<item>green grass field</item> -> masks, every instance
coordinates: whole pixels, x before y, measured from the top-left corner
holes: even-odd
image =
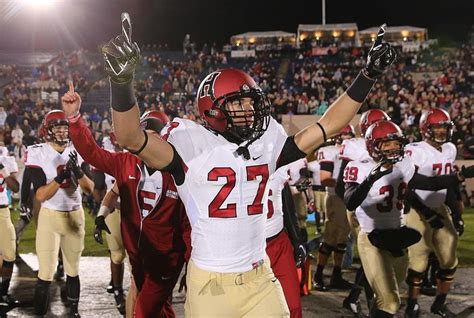
[[[458,248],[459,266],[464,267],[474,267],[474,208],[470,208],[465,210],[463,218],[465,222],[465,231],[459,242]],[[101,245],[95,242],[93,236],[94,222],[94,218],[90,216],[86,209],[86,231],[85,248],[83,254],[85,256],[108,256],[106,245]],[[19,246],[20,253],[31,253],[35,251],[35,227],[33,223],[30,223],[21,240],[20,247]],[[311,240],[314,236],[315,230],[315,224],[310,222],[308,228],[308,232]],[[14,225],[18,217],[18,211],[12,211],[12,218]]]

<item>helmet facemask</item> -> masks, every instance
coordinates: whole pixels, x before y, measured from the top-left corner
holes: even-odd
[[[453,126],[451,122],[441,122],[439,123],[430,125],[427,132],[428,136],[429,139],[433,142],[439,145],[441,145],[447,142],[451,139],[452,133],[452,126]],[[440,130],[444,127],[444,131]]]
[[[407,143],[405,138],[395,135],[393,136],[389,136],[383,139],[376,142],[375,145],[374,151],[377,155],[375,159],[378,161],[382,161],[393,164],[397,162],[402,160],[404,156],[404,148]],[[394,145],[398,143],[398,147]],[[387,147],[388,146],[395,146],[393,147]]]
[[[69,124],[67,121],[61,120],[56,120],[51,122],[48,126],[47,131],[48,129],[49,141],[50,141],[60,146],[64,146],[69,143],[70,140],[69,135]]]

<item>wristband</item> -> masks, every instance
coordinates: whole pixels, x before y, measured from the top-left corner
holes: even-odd
[[[62,184],[65,179],[65,177],[61,175],[57,175],[54,179],[54,181],[58,183],[60,185]]]
[[[372,79],[371,79],[366,76],[361,72],[360,71],[358,75],[356,78],[349,87],[346,92],[348,96],[352,99],[357,102],[362,103],[370,92],[376,80]]]
[[[121,84],[116,83],[111,80],[110,82],[111,94],[111,105],[114,111],[123,112],[127,111],[131,109],[135,106],[137,102],[134,94],[133,85],[133,81],[131,81]]]
[[[69,122],[69,123],[73,123],[73,124],[77,122],[81,116],[79,112],[76,113],[76,114],[67,118]]]

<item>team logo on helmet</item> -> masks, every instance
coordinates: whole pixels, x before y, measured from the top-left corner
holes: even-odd
[[[202,90],[201,90],[199,98],[209,97],[213,100],[215,100],[215,98],[214,85],[217,78],[221,73],[222,72],[213,72],[206,77],[201,85],[202,85]]]

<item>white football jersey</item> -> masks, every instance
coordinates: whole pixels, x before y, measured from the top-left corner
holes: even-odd
[[[358,160],[361,161],[370,158],[370,156],[367,150],[365,138],[359,137],[355,138],[348,139],[343,141],[341,150],[340,154],[343,159],[350,161]]]
[[[289,178],[288,183],[293,186],[294,185],[300,181],[301,177],[300,170],[306,167],[307,167],[307,160],[304,158],[298,160],[287,165],[287,169],[289,172]]]
[[[102,141],[102,148],[111,152],[115,152],[115,147],[110,139],[110,137],[109,136],[105,136]]]
[[[320,164],[326,162],[333,163],[333,167],[332,176],[333,179],[337,180],[339,175],[342,162],[342,159],[340,155],[341,147],[336,145],[329,145],[331,146],[326,146],[319,149],[317,153],[317,158]],[[336,195],[334,187],[330,187],[326,187],[328,194],[332,195]]]
[[[0,156],[9,156],[9,152],[7,147],[3,146],[0,146]]]
[[[282,191],[285,185],[288,181],[290,177],[289,174],[289,164],[278,169],[275,173],[270,176],[269,181],[268,211],[267,215],[266,238],[269,238],[276,235],[283,229],[284,225],[283,215],[282,196]]]
[[[442,145],[441,151],[440,151],[424,141],[408,144],[405,149],[406,154],[411,157],[412,161],[418,169],[418,173],[429,177],[450,174],[454,171],[453,167],[457,152],[455,145],[449,142]],[[439,207],[445,202],[447,189],[436,191],[415,190],[426,206],[434,208]]]
[[[193,248],[191,256],[197,267],[207,271],[222,272],[242,272],[250,270],[265,258],[265,231],[269,188],[267,183],[270,176],[275,172],[277,162],[287,137],[283,127],[271,118],[269,126],[263,136],[249,146],[250,159],[246,160],[241,156],[237,155],[236,151],[239,146],[228,141],[223,137],[190,120],[176,118],[162,130],[163,139],[168,140],[176,149],[185,164],[186,175],[184,183],[178,187],[179,194],[185,206],[192,229],[191,239]]]
[[[373,184],[366,198],[361,205],[357,207],[355,212],[363,232],[368,233],[375,229],[395,229],[400,227],[403,223],[403,213],[405,193],[409,182],[415,173],[415,166],[408,157],[406,157],[394,165],[392,172],[382,177]],[[376,164],[372,158],[368,158],[361,161],[351,161],[344,170],[344,181],[347,183],[354,182],[360,184],[366,179]]]
[[[8,174],[17,173],[18,171],[18,167],[15,158],[11,156],[2,156],[4,155],[0,156],[0,162],[4,167]],[[4,177],[0,172],[0,205],[7,205],[9,204],[8,200],[7,191],[7,185],[5,181]]]
[[[320,175],[320,165],[318,161],[316,160],[310,162],[308,162],[307,165],[309,171],[312,172],[312,184],[316,186],[321,186]]]
[[[46,183],[52,182],[59,172],[63,170],[69,159],[69,154],[75,150],[71,142],[61,154],[55,150],[47,143],[41,143],[43,144],[32,145],[27,148],[27,152],[26,167],[32,167],[41,168],[46,176]],[[82,199],[77,181],[73,176],[63,181],[58,190],[51,198],[42,203],[42,207],[48,208],[53,210],[62,211],[70,211],[78,209],[82,203]],[[78,152],[78,164],[80,165],[84,162]]]

